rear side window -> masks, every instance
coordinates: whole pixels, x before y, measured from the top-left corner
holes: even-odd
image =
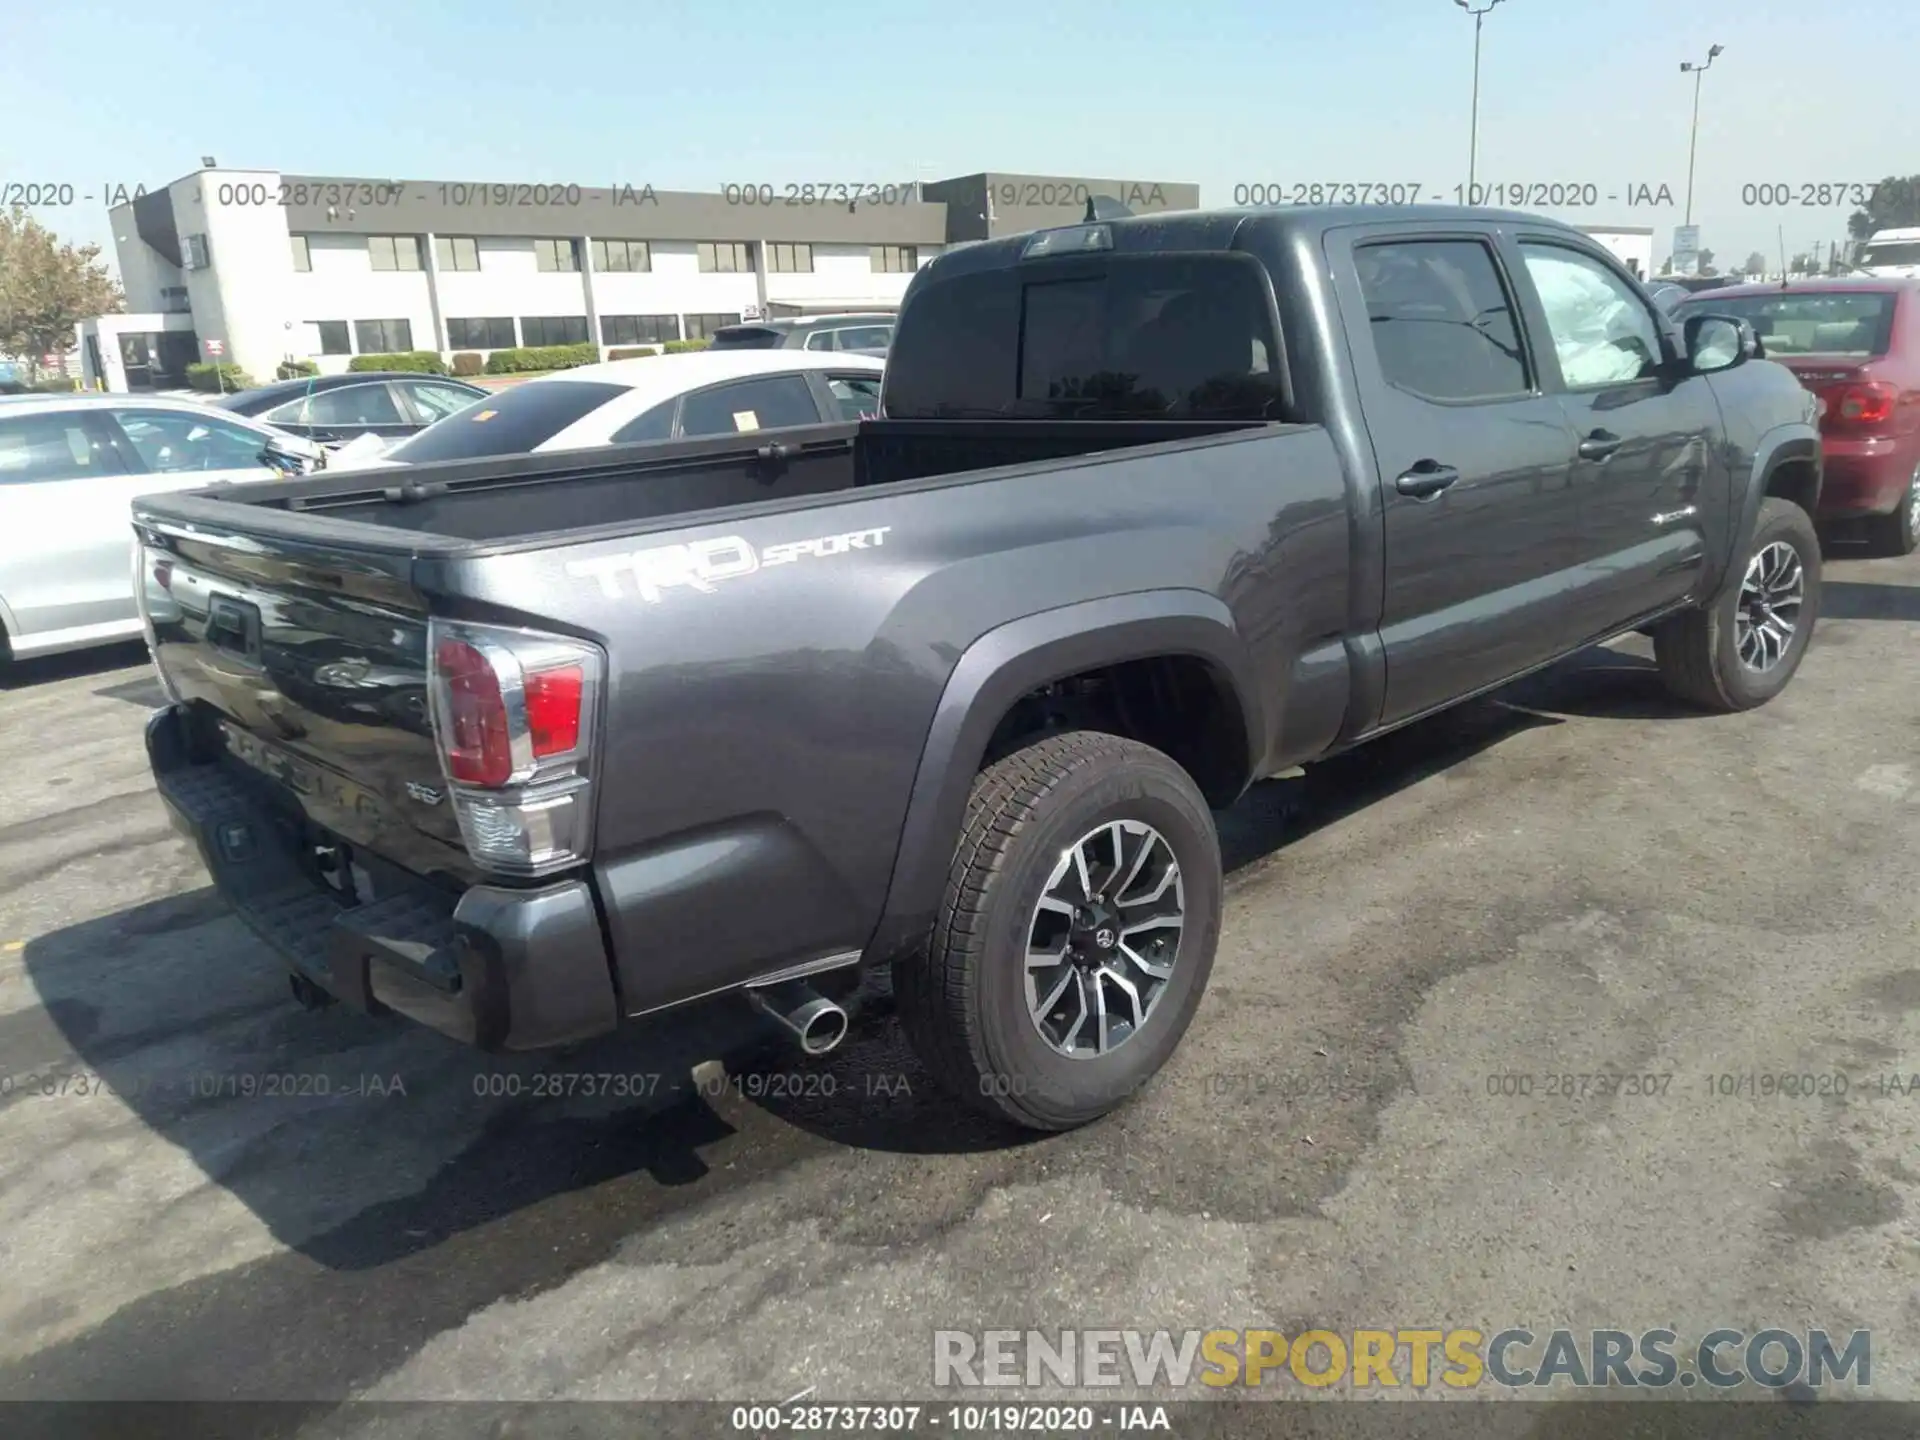
[[[386,458],[407,464],[528,453],[597,408],[627,393],[625,386],[590,381],[544,380],[519,383],[436,423],[388,451]]]
[[[114,449],[97,441],[80,415],[53,413],[0,420],[0,485],[19,484],[125,473],[125,467]]]
[[[737,382],[688,394],[682,403],[681,426],[683,438],[737,433],[823,423],[809,386],[798,376],[784,375]]]
[[[275,411],[270,418],[275,422],[319,425],[402,424],[402,417],[386,384],[380,383],[346,386],[320,391]]]
[[[1076,263],[1066,273],[1045,263],[1014,265],[924,284],[910,299],[893,333],[886,382],[886,412],[891,419],[973,416],[1100,420],[1124,419],[1275,420],[1284,418],[1284,381],[1274,361],[1279,352],[1262,273],[1251,257],[1224,254],[1117,257],[1092,267]]]
[[[709,348],[714,350],[731,349],[767,349],[780,347],[782,338],[781,332],[760,327],[729,327],[716,332],[711,340]]]
[[[1531,392],[1512,306],[1487,247],[1470,240],[1431,240],[1368,245],[1355,250],[1355,262],[1367,308],[1370,333],[1383,376],[1392,386],[1422,397],[1447,401],[1472,401],[1511,397]]]
[[[616,444],[660,441],[672,438],[673,417],[677,401],[669,401],[651,409],[614,432],[610,441]]]

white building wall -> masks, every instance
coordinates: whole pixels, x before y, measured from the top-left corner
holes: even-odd
[[[758,301],[757,279],[753,273],[701,273],[696,242],[655,241],[650,250],[652,268],[649,273],[601,272],[592,275],[597,314],[604,316],[673,314],[682,317],[691,314],[743,314]]]
[[[207,235],[211,270],[189,272],[187,281],[203,358],[209,338],[223,341],[222,360],[234,362],[257,380],[270,380],[293,340],[286,304],[292,266],[286,215],[279,203],[279,172],[259,170],[206,170],[172,186],[176,225],[184,248],[191,233]],[[203,308],[201,294],[206,288],[215,291],[214,314]],[[211,278],[211,285],[195,283]]]
[[[352,322],[360,320],[408,320],[415,349],[438,350],[440,346],[434,332],[426,271],[373,271],[366,236],[314,234],[307,237],[311,272],[294,272],[290,244],[283,241],[284,271],[282,282],[284,318],[295,322],[288,344],[298,352],[306,349],[299,322],[349,321],[349,342],[359,351]],[[315,356],[299,356],[318,360],[324,374],[344,370],[351,356]]]
[[[145,243],[139,234],[132,204],[111,208],[109,218],[114,238],[116,263],[129,312],[152,313],[164,310],[162,289],[183,285],[182,271]]]
[[[767,271],[767,297],[770,302],[831,300],[898,305],[913,274],[874,271],[870,245],[834,244],[814,244],[812,273]],[[937,251],[937,247],[918,247],[917,262],[923,265]]]
[[[534,239],[482,237],[478,242],[480,271],[439,271],[438,281],[442,315],[448,320],[507,316],[517,320],[534,316],[583,316],[588,314],[584,273],[548,272],[539,271]],[[582,267],[587,258],[582,244]]]

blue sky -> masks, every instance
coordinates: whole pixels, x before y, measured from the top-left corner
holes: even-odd
[[[1412,182],[1432,193],[1465,182],[1473,22],[1449,0],[1147,6],[1126,0],[850,6],[749,1],[539,5],[526,0],[203,0],[177,5],[128,0],[15,1],[0,28],[0,87],[11,121],[0,138],[0,181],[64,182],[97,196],[103,184],[166,184],[212,153],[225,166],[353,176],[714,189],[727,182],[908,181],[990,170],[1199,183],[1204,204],[1230,204],[1237,183]],[[1685,188],[1692,85],[1678,64],[1725,44],[1703,88],[1694,217],[1721,264],[1739,264],[1752,249],[1796,251],[1844,235],[1846,209],[1743,205],[1744,185],[1866,181],[1920,170],[1920,0],[1837,0],[1680,6],[1644,0],[1506,0],[1486,18],[1482,59],[1479,179],[1599,185],[1598,208],[1556,212],[1575,223],[1656,225],[1663,258]],[[37,213],[64,236],[111,245],[99,203]],[[1674,207],[1627,206],[1630,186],[1671,187]]]

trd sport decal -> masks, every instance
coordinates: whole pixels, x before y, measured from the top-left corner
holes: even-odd
[[[631,578],[643,600],[658,604],[665,589],[684,586],[705,594],[713,593],[716,583],[756,573],[760,570],[806,558],[826,558],[869,548],[879,548],[891,527],[881,527],[770,545],[759,551],[743,537],[726,536],[688,544],[678,544],[572,562],[567,565],[569,575],[597,579],[606,598],[620,598],[628,593],[621,584],[622,576]]]

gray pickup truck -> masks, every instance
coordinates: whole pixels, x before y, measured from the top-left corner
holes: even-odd
[[[136,502],[144,615],[168,704],[147,734],[158,789],[231,905],[289,966],[300,998],[396,1012],[489,1050],[567,1045],[673,1005],[754,1003],[813,1055],[838,1044],[861,971],[890,965],[900,1018],[932,1074],[965,1100],[1036,1130],[1080,1126],[1120,1103],[1165,1063],[1195,1014],[1216,952],[1224,887],[1213,815],[1254,782],[1330,756],[1613,636],[1644,630],[1679,701],[1722,711],[1759,706],[1789,683],[1817,620],[1821,555],[1811,524],[1822,468],[1811,398],[1738,321],[1703,315],[1676,329],[1612,257],[1573,229],[1522,214],[1426,208],[1211,212],[1096,221],[957,249],[923,267],[906,294],[874,421],[251,485]]]

